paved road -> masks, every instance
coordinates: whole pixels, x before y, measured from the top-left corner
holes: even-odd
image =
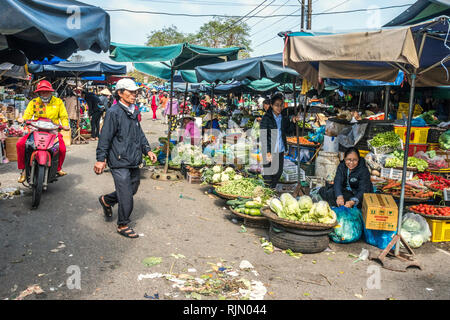
[[[150,178],[150,171],[144,174],[135,201],[132,227],[143,236],[135,240],[123,238],[115,232],[116,222],[105,222],[97,199],[99,195],[113,191],[113,181],[109,172],[97,177],[93,171],[96,143],[70,146],[64,168],[70,174],[62,178],[45,193],[38,210],[30,210],[31,197],[29,193],[11,200],[0,200],[0,299],[13,299],[31,285],[37,284],[44,290],[44,294],[30,295],[24,299],[144,299],[144,295],[159,294],[161,299],[186,299],[185,294],[172,287],[173,283],[162,278],[137,280],[140,274],[161,273],[188,273],[190,268],[195,268],[194,276],[201,276],[211,269],[211,263],[230,266],[246,279],[261,281],[267,289],[266,299],[450,299],[450,277],[447,272],[450,261],[449,245],[428,243],[415,251],[425,270],[410,269],[404,273],[379,268],[379,288],[369,289],[373,273],[369,266],[380,266],[371,260],[353,263],[355,259],[348,254],[359,255],[361,248],[371,248],[362,241],[351,244],[331,244],[328,251],[317,254],[303,256],[297,259],[280,252],[265,254],[258,238],[269,237],[266,230],[248,228],[242,233],[241,223],[233,223],[230,213],[223,209],[224,201],[205,194],[208,188],[200,185],[191,185],[186,182],[159,182]],[[165,126],[151,120],[151,114],[144,114],[143,127],[150,142],[157,142],[157,138],[164,135]],[[14,163],[0,166],[0,179],[2,187],[15,186],[18,173]],[[80,270],[81,288],[68,289],[67,279],[73,275],[73,265]],[[163,262],[152,267],[143,266],[142,260],[147,257],[161,257]],[[238,270],[242,260],[248,260],[258,273]],[[176,259],[171,254],[182,254],[185,258]],[[66,246],[57,252],[50,251],[62,245]],[[181,199],[180,194],[194,199]],[[217,296],[204,297],[216,300]],[[117,219],[116,208],[113,219]]]

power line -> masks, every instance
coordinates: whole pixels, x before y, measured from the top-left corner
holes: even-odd
[[[332,10],[350,1],[351,0],[346,0],[341,3],[320,13],[314,15],[319,15],[326,14],[331,10]],[[256,48],[278,37],[278,33],[277,35],[268,40],[265,41],[260,43],[253,48]],[[292,27],[288,28],[290,29],[296,27],[294,26]],[[378,8],[376,9],[380,9],[382,8]],[[364,10],[368,10],[370,9],[366,9]]]
[[[271,4],[277,0],[272,0],[269,4],[265,6],[257,12],[254,14],[256,15],[261,12],[265,9]],[[251,19],[253,17],[249,17],[244,21],[242,22],[245,22]]]
[[[125,9],[104,9],[104,11],[111,12],[124,12],[144,14],[162,15],[175,16],[200,17],[212,17],[235,18],[245,18],[246,16],[227,15],[219,14],[194,14],[174,13],[151,11],[141,11]],[[350,13],[354,13],[364,11],[369,11],[387,9],[404,7],[413,5],[411,4],[405,4],[407,5],[402,5],[385,7],[377,8],[359,9],[343,11],[325,13],[321,13],[311,14],[317,16],[322,15],[339,14]],[[269,18],[284,17],[301,17],[301,15],[284,14],[286,15],[274,15]],[[258,18],[265,19],[270,17],[264,16],[250,16],[253,18]]]
[[[176,4],[196,4],[210,6],[237,6],[241,7],[245,6],[249,7],[259,5],[256,3],[239,3],[227,1],[228,2],[212,1],[214,2],[206,1],[192,0],[186,1],[164,0],[146,0],[149,2],[165,3],[165,4],[169,3]],[[271,4],[267,6],[274,7],[281,7],[284,5],[272,4]],[[286,6],[291,7],[296,7],[298,6],[294,4],[286,5]]]
[[[290,1],[291,0],[287,0],[284,4],[280,6],[269,14],[268,14],[267,18],[268,18],[273,15],[273,13],[277,12],[280,9]],[[265,19],[262,19],[252,26],[249,28],[251,29],[258,24],[264,20]]]

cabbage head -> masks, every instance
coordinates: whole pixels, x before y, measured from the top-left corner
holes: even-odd
[[[313,203],[312,198],[306,195],[302,196],[301,196],[298,202],[299,206],[302,211],[310,211],[313,205]]]
[[[230,167],[227,167],[224,172],[229,173],[234,173],[234,169]]]
[[[280,197],[281,202],[285,211],[287,215],[290,214],[296,215],[300,213],[300,209],[299,205],[297,201],[291,194],[287,193],[283,193]]]
[[[410,218],[411,219],[407,219],[403,222],[402,227],[403,228],[407,231],[411,232],[412,233],[417,233],[421,231],[421,226],[419,222],[415,220]]]
[[[412,236],[410,242],[407,244],[409,244],[411,248],[419,248],[423,243],[423,238],[421,234],[416,234]]]
[[[221,174],[221,180],[222,182],[227,181],[231,180],[230,179],[228,174],[224,172],[222,173]]]
[[[273,198],[270,202],[269,207],[270,205],[271,210],[275,212],[279,217],[284,218],[283,206],[280,200],[276,198]]]
[[[242,180],[243,178],[243,176],[238,174],[234,176],[234,180]]]
[[[221,175],[218,173],[217,173],[213,175],[212,178],[212,182],[215,183],[221,182]]]
[[[216,167],[215,165],[212,169],[214,173],[220,173],[222,170],[221,166],[216,165]]]

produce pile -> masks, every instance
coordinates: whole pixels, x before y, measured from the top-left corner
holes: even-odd
[[[392,157],[387,158],[385,163],[385,167],[390,168],[398,168],[403,166],[404,151],[397,151],[397,150],[392,153]],[[407,163],[407,167],[410,168],[418,168],[416,169],[420,172],[426,171],[424,170],[428,168],[428,162],[422,159],[421,159],[414,157],[408,157]]]
[[[371,140],[369,142],[371,146],[376,148],[383,147],[390,147],[394,149],[397,149],[401,147],[401,138],[393,131],[388,131],[386,132],[380,133],[374,136],[375,137]]]
[[[258,197],[254,199],[245,199],[239,198],[234,200],[230,200],[225,203],[230,206],[234,211],[252,216],[261,216],[261,209],[264,205],[262,199]]]
[[[420,213],[433,216],[449,216],[450,218],[450,207],[439,207],[432,205],[422,204],[418,204],[420,205],[415,205],[410,207],[410,210]]]
[[[206,183],[213,184],[224,182],[232,180],[240,180],[244,177],[233,169],[234,168],[228,167],[224,169],[222,166],[217,165],[211,168],[205,167],[201,169],[202,181]]]
[[[290,193],[283,193],[278,200],[278,198],[273,198],[270,202],[270,208],[281,218],[295,221],[311,223],[315,223],[332,224],[336,222],[336,215],[329,205],[326,201],[320,201],[314,204],[310,196],[303,196],[297,201]]]
[[[434,192],[433,191],[429,191],[426,187],[422,188],[411,186],[413,185],[405,184],[405,197],[410,198],[410,197],[427,199],[433,196]],[[398,196],[399,198],[401,191],[401,182],[394,180],[389,179],[385,185],[381,189],[383,193],[390,194],[394,196]]]
[[[218,187],[216,187],[216,191],[225,194],[240,197],[253,198],[260,197],[263,201],[272,197],[276,193],[272,189],[266,188],[263,181],[252,178],[243,178],[238,180],[231,180],[223,183]]]
[[[304,125],[305,129],[312,129],[312,125],[309,123],[307,122],[306,121]],[[298,123],[297,121],[297,125],[301,128],[303,128],[303,121],[299,121]]]
[[[155,162],[152,161],[148,155],[143,155],[143,162],[145,165],[146,166],[156,166],[160,164],[158,160]],[[151,151],[156,155],[157,159],[160,153],[161,153],[161,149],[159,148],[156,149]]]
[[[9,137],[20,137],[24,136],[24,132],[22,128],[18,126],[13,125],[8,128],[6,128],[6,135]]]
[[[422,217],[418,215],[411,213],[407,213],[402,223],[402,228],[400,233],[403,238],[408,244],[412,248],[418,248],[426,242],[430,240],[431,233],[427,224],[426,220]]]
[[[439,144],[441,149],[445,150],[449,150],[450,148],[450,130],[446,130],[439,138]]]
[[[423,173],[417,175],[418,178],[424,181],[427,186],[434,189],[443,190],[449,188],[450,188],[450,180],[444,178],[440,176],[434,175],[430,173]]]
[[[206,155],[202,153],[202,147],[188,144],[181,144],[176,146],[173,153],[176,155],[169,161],[169,165],[174,166],[179,166],[183,162],[188,165],[196,166],[197,167],[207,165],[212,165],[212,159]]]
[[[313,146],[318,145],[315,143],[310,141],[304,137],[299,137],[299,144],[304,145],[309,145]],[[287,142],[290,144],[297,144],[297,138],[295,137],[287,137]]]

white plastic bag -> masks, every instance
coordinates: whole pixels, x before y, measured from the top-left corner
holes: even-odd
[[[411,248],[418,248],[431,239],[431,232],[428,224],[425,218],[418,214],[407,212],[403,217],[402,222],[402,226],[401,235]]]

